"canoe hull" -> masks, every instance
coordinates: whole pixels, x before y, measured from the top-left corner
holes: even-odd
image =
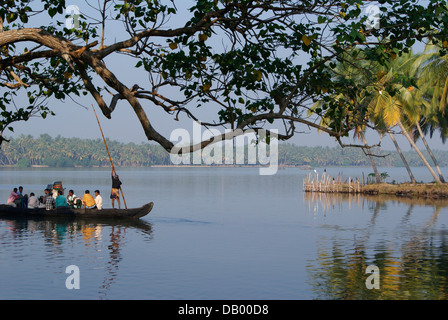
[[[90,218],[127,219],[138,219],[148,214],[152,209],[154,204],[151,202],[139,208],[121,209],[113,209],[111,208],[99,210],[95,209],[83,209],[61,208],[50,210],[45,210],[45,208],[31,209],[17,208],[5,205],[0,205],[0,218],[3,217],[71,217]]]

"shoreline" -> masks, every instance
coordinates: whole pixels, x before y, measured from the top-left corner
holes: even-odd
[[[334,186],[336,187],[326,187],[323,185],[314,185],[314,189],[304,185],[303,192],[308,193],[335,194],[354,194],[370,196],[391,196],[399,198],[412,198],[416,199],[420,198],[429,199],[448,199],[448,183],[443,183],[439,184],[433,183],[419,183],[415,184],[409,183],[393,184],[389,183],[369,184],[362,185],[361,183],[353,182],[351,183],[339,183]]]
[[[383,183],[379,184],[374,184],[366,185],[362,186],[361,191],[363,194],[376,195],[393,195],[401,197],[416,197],[436,199],[448,199],[448,183],[443,183],[439,184],[435,183],[419,183],[415,184],[409,183],[396,184]]]
[[[269,167],[269,165],[253,164],[223,164],[209,165],[203,164],[199,165],[189,164],[181,165],[161,165],[139,166],[115,166],[121,168],[236,168],[240,167],[245,168],[254,168]],[[111,166],[100,166],[96,165],[88,166],[75,165],[75,166],[60,167],[44,165],[32,165],[28,167],[20,167],[13,165],[0,165],[0,168],[16,168],[20,169],[33,168],[68,169],[75,168],[107,168]],[[298,168],[304,170],[311,170],[315,168],[307,165],[278,165],[278,168]]]

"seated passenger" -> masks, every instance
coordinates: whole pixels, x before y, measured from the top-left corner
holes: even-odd
[[[88,209],[92,209],[96,207],[95,201],[93,197],[90,193],[89,190],[86,190],[84,195],[83,196],[82,201],[84,206]]]
[[[46,188],[45,191],[44,202],[46,210],[50,210],[54,209],[55,205],[55,200],[51,194],[50,193],[50,189]]]
[[[58,195],[55,200],[55,204],[56,208],[68,207],[68,204],[66,199],[63,195],[63,194],[62,190],[58,190]]]
[[[82,199],[78,197],[77,196],[74,200],[74,208],[82,208]]]
[[[95,201],[97,209],[100,210],[102,209],[103,201],[102,197],[100,196],[100,192],[99,190],[95,190]]]
[[[69,205],[73,208],[76,208],[75,200],[77,197],[74,193],[74,191],[73,190],[69,190],[68,196],[67,197],[67,201]]]
[[[28,200],[28,207],[34,209],[39,207],[39,201],[38,199],[32,191]]]
[[[17,192],[19,196],[17,200],[16,198],[16,203],[18,207],[25,208],[27,208],[28,204],[28,196],[27,194],[23,194],[23,187],[21,186],[19,186],[18,191],[19,192]]]
[[[15,202],[16,200],[19,196],[17,192],[17,188],[14,188],[9,197],[7,201],[7,205],[9,205],[15,207],[17,206],[16,202]]]

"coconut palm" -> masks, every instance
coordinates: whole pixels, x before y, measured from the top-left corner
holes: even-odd
[[[445,182],[436,159],[425,138],[425,135],[429,130],[431,138],[435,130],[439,129],[441,134],[442,141],[445,142],[448,132],[447,95],[448,97],[448,56],[440,54],[440,47],[431,44],[426,46],[425,51],[416,58],[411,69],[417,74],[419,87],[424,94],[421,100],[424,108],[420,108],[420,113],[423,117],[415,124],[417,131],[415,137],[418,138],[420,137],[433,161],[440,177],[443,182]]]
[[[437,160],[431,149],[428,144],[419,122],[418,120],[415,124],[416,127],[418,131],[418,135],[415,135],[416,138],[420,137],[427,150],[435,165],[437,171],[439,175],[441,182],[445,183],[445,180],[443,176]]]
[[[373,111],[372,114],[371,121],[375,123],[375,128],[380,132],[383,134],[387,133],[394,145],[406,169],[411,180],[411,183],[417,183],[417,182],[410,168],[409,164],[404,155],[395,137],[395,132],[385,124],[383,115],[379,117],[374,115]]]
[[[361,58],[357,61],[352,61],[346,64],[339,63],[333,71],[336,77],[342,77],[349,78],[355,81],[359,84],[369,84],[371,86],[366,86],[364,92],[359,93],[357,104],[364,107],[368,108],[369,102],[373,99],[375,99],[375,93],[377,93],[377,83],[370,84],[371,80],[372,77],[377,76],[379,85],[384,86],[385,80],[391,77],[383,77],[386,73],[380,70],[376,75],[371,73],[376,71],[378,67],[375,63],[367,62]],[[360,138],[367,148],[368,145],[364,135],[366,129],[366,125],[363,122],[373,121],[375,127],[382,135],[387,132],[394,144],[403,162],[410,177],[412,183],[417,183],[408,163],[403,154],[390,128],[384,125],[384,120],[374,116],[374,111],[370,109],[366,114],[365,120],[360,123],[355,129],[355,137]],[[372,166],[378,184],[382,180],[375,163],[373,154],[365,152],[368,156]],[[311,109],[310,113],[315,112],[315,110],[324,110],[323,105],[326,104],[322,101],[317,101]],[[341,94],[333,95],[333,100],[346,101],[350,101]],[[325,126],[325,124],[328,119],[324,116],[320,120],[320,126]],[[362,70],[355,65],[360,63],[367,64]],[[374,92],[373,94],[368,91],[374,88]],[[386,114],[386,118],[390,115]],[[360,55],[353,55],[358,57]]]
[[[370,121],[373,122],[376,129],[383,134],[387,133],[392,141],[406,169],[408,173],[412,183],[416,183],[416,180],[408,163],[402,152],[396,139],[395,138],[395,134],[393,131],[393,125],[391,128],[391,124],[396,123],[400,115],[397,111],[392,108],[385,111],[385,113],[381,112],[379,116],[374,104],[377,93],[383,94],[382,93],[381,87],[382,89],[389,78],[389,82],[392,75],[392,69],[387,73],[381,70],[379,70],[377,74],[378,80],[370,89],[374,88],[373,89],[373,93],[368,94],[374,98],[370,97],[369,96],[370,102],[368,106],[370,117]]]
[[[426,167],[427,167],[434,179],[437,183],[441,183],[439,176],[434,171],[418,147],[415,143],[407,126],[403,123],[402,118],[406,117],[410,123],[415,123],[415,111],[406,108],[406,99],[409,89],[399,84],[395,84],[394,86],[398,93],[393,96],[389,93],[380,89],[373,100],[372,98],[370,106],[373,111],[375,116],[383,121],[388,128],[392,128],[396,126],[400,128],[401,132],[407,139],[413,148],[417,153]]]
[[[355,93],[340,93],[333,95],[332,100],[334,101],[338,101],[344,105],[341,111],[344,115],[342,118],[347,118],[358,124],[354,128],[354,138],[360,139],[366,147],[362,149],[369,159],[375,176],[376,182],[379,183],[382,181],[381,175],[378,171],[374,158],[375,157],[370,151],[366,151],[370,148],[365,137],[366,126],[363,120],[358,117],[364,118],[364,115],[359,116],[352,110],[357,109],[353,106],[362,104],[362,91]],[[346,53],[341,61],[346,61],[337,63],[336,68],[332,68],[333,77],[339,81],[345,81],[360,84],[367,83],[371,75],[369,71],[373,69],[374,62],[366,62],[361,51],[354,49],[352,52]],[[309,115],[316,112],[316,110],[325,110],[324,106],[326,103],[322,100],[316,102],[310,110]],[[329,124],[331,116],[330,118],[325,114],[320,114],[320,125],[324,127]]]
[[[387,128],[391,128],[398,126],[413,148],[417,153],[434,178],[436,182],[442,182],[444,179],[439,169],[439,176],[437,176],[420,150],[415,143],[416,130],[422,130],[419,123],[422,119],[422,115],[426,109],[428,104],[423,91],[418,89],[411,84],[415,81],[417,68],[415,61],[421,57],[410,52],[408,52],[392,62],[388,70],[378,70],[378,77],[379,79],[375,85],[370,88],[370,93],[373,97],[370,102],[369,107],[377,121],[383,122]],[[432,153],[425,139],[423,144],[429,149],[428,153]],[[434,156],[433,158],[437,168],[438,164]]]
[[[370,120],[380,132],[388,132],[408,172],[412,182],[415,183],[415,179],[406,160],[402,153],[392,131],[397,125],[430,172],[436,182],[445,182],[440,169],[424,137],[420,123],[423,114],[428,108],[428,102],[425,98],[424,91],[418,89],[412,85],[403,84],[413,80],[416,75],[415,60],[417,56],[409,52],[392,62],[388,69],[379,69],[377,65],[370,63],[370,75],[367,67],[358,68],[357,64],[364,63],[368,59],[363,59],[356,55],[360,59],[356,61],[349,61],[347,65],[339,64],[335,70],[335,77],[350,77],[359,84],[365,84],[364,90],[358,96],[357,104],[367,109],[366,117],[354,131],[359,133],[366,121]],[[417,135],[421,137],[428,151],[436,165],[439,175],[436,174],[416,144],[414,139]],[[340,94],[333,97],[341,101],[348,101],[349,99]],[[312,111],[325,109],[318,105],[324,102],[319,102],[313,106]],[[372,82],[371,78],[376,75],[372,72],[376,72],[377,80]],[[347,107],[348,117],[350,112]],[[376,167],[373,162],[372,168]]]
[[[367,126],[360,125],[355,128],[354,133],[355,138],[361,139],[365,147],[368,148],[369,146],[364,134]],[[368,157],[370,161],[375,177],[377,183],[381,183],[382,179],[375,162],[374,157],[370,152],[364,152]],[[312,108],[310,108],[308,115],[312,115],[317,110],[323,109],[325,102],[320,100],[320,101],[315,102]],[[319,125],[322,127],[328,126],[329,118],[325,115],[321,115]],[[342,101],[346,100],[342,94],[338,94],[332,98],[337,100]],[[348,112],[348,108],[344,111]]]
[[[394,133],[391,132],[391,130],[388,130],[389,137],[390,137],[401,159],[404,164],[407,171],[410,177],[412,183],[417,183],[417,182],[411,170],[409,165],[400,148],[398,143],[395,138]]]

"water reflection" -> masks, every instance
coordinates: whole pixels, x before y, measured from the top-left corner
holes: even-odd
[[[446,215],[447,200],[436,200],[373,196],[306,193],[303,199],[310,213],[326,218],[339,208],[352,220],[359,219],[355,222],[340,222],[337,227],[333,227],[331,236],[326,231],[325,236],[318,237],[318,246],[316,259],[308,262],[309,282],[317,299],[396,299],[431,300],[448,298],[448,246],[447,242]],[[370,274],[366,274],[366,269],[370,264],[379,268],[379,289],[367,289],[366,282]],[[370,215],[360,225],[359,220],[362,213]]]
[[[431,206],[448,207],[448,199],[413,198],[404,196],[401,197],[389,195],[368,195],[356,194],[334,193],[303,192],[303,203],[305,204],[309,211],[318,214],[326,214],[327,212],[332,210],[343,205],[347,205],[349,210],[353,206],[363,206],[368,205],[370,209],[375,208],[379,210],[386,207],[387,204],[401,204],[409,206],[409,208],[416,206]]]
[[[81,261],[85,263],[85,255],[89,255],[91,259],[96,259],[94,268],[100,270],[103,278],[97,290],[99,299],[105,299],[119,275],[120,263],[123,259],[122,250],[126,243],[127,230],[131,228],[143,237],[145,241],[151,241],[153,237],[153,231],[151,223],[141,220],[115,220],[111,221],[88,219],[48,217],[26,219],[22,218],[10,219],[1,218],[0,223],[6,224],[6,228],[0,235],[0,246],[7,247],[17,245],[16,249],[19,253],[21,246],[27,243],[34,242],[38,239],[43,239],[46,255],[45,260],[63,259],[65,261]],[[83,257],[73,258],[74,250]],[[104,250],[102,256],[97,254]]]

